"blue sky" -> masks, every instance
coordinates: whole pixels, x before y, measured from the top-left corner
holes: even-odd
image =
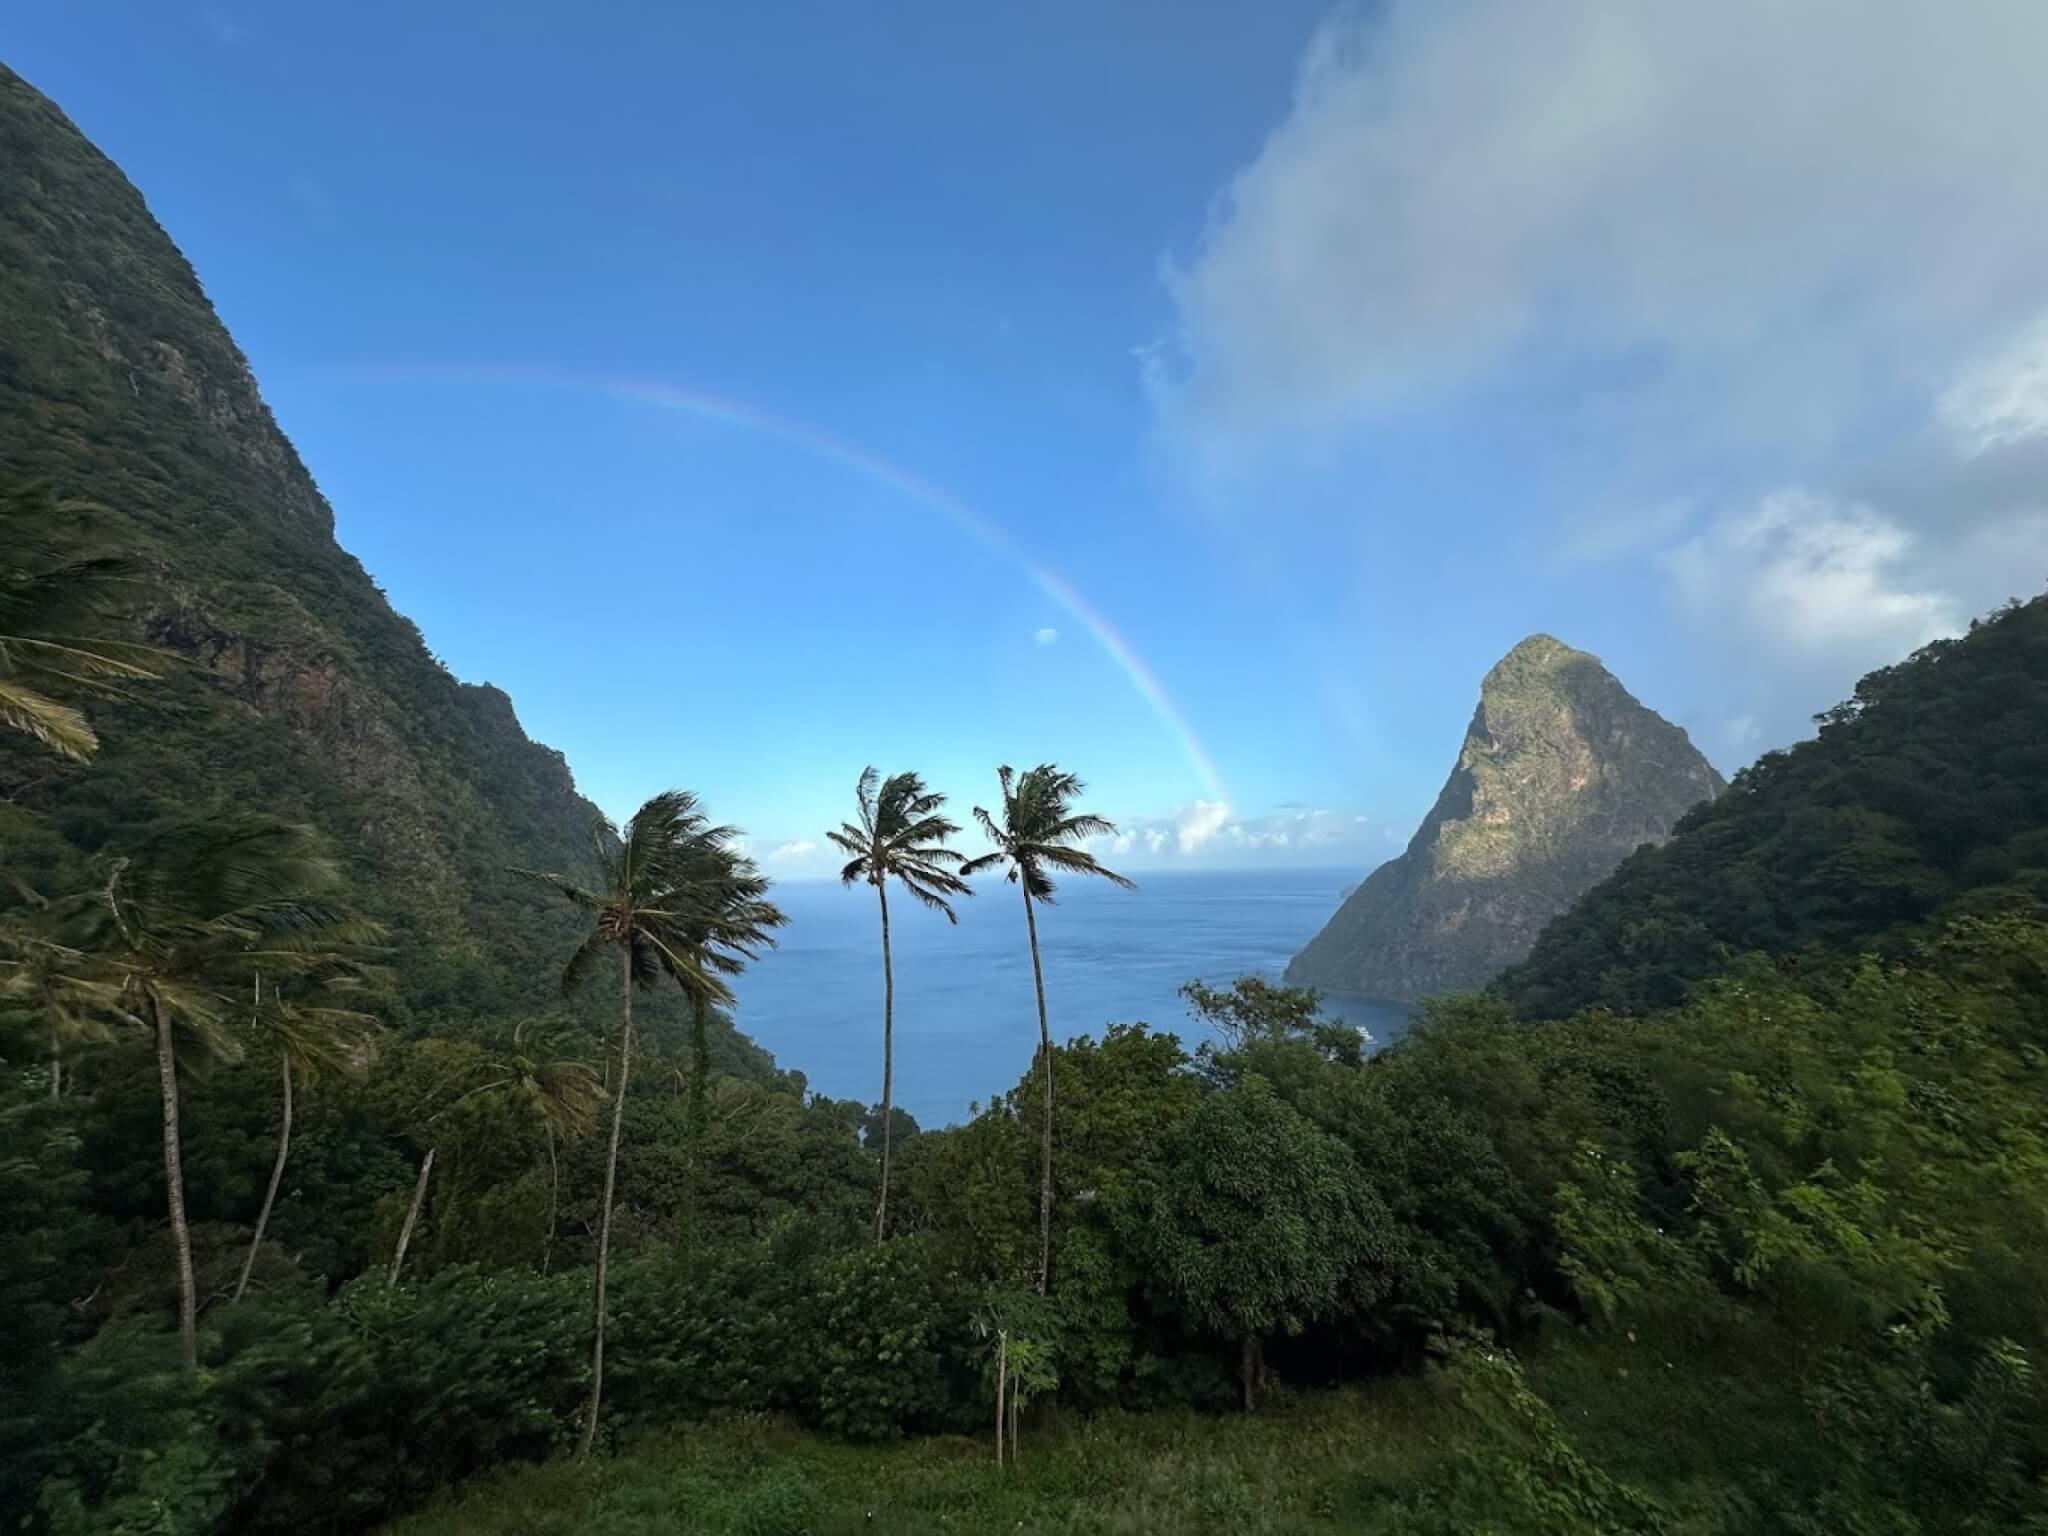
[[[458,675],[507,688],[531,734],[566,751],[584,789],[614,813],[671,782],[699,789],[781,875],[814,874],[861,765],[915,766],[967,805],[992,793],[994,763],[1055,759],[1087,776],[1125,864],[1374,863],[1403,842],[1444,776],[1487,665],[1538,628],[1594,651],[1728,770],[1796,737],[1863,672],[2048,577],[2048,189],[2036,152],[2048,138],[2048,11],[2027,0],[1938,9],[1898,0],[1700,6],[1613,0],[1081,5],[274,5],[155,3],[15,7],[0,49],[125,168],[195,265],[337,513],[340,534]]]

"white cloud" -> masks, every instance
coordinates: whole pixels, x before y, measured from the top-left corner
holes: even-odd
[[[2027,148],[2048,139],[2048,99],[2037,70],[2048,49],[2048,7],[2031,0],[1976,0],[1964,14],[1919,0],[1728,0],[1706,7],[1686,0],[1395,0],[1343,10],[1304,56],[1291,112],[1223,195],[1192,258],[1168,270],[1179,334],[1147,368],[1169,421],[1226,440],[1339,428],[1430,397],[1537,346],[1578,365],[1628,358],[1646,375],[1631,394],[1695,408],[1688,382],[1729,401],[1745,432],[1830,434],[1871,393],[1908,385],[2010,323],[2017,303],[2038,304],[2048,236],[2048,184]]]
[[[1119,818],[1118,833],[1095,841],[1095,852],[1106,858],[1137,857],[1140,861],[1174,863],[1186,860],[1243,864],[1271,861],[1276,853],[1300,863],[1317,862],[1344,863],[1362,855],[1364,827],[1371,819],[1296,803],[1283,810],[1252,817],[1233,817],[1225,803],[1198,801],[1165,817]]]
[[[1191,808],[1178,819],[1176,830],[1177,850],[1184,855],[1196,852],[1215,837],[1229,819],[1229,807],[1226,802],[1197,800]]]
[[[1772,643],[1806,653],[1847,653],[1863,665],[1896,658],[1936,637],[1960,630],[1965,618],[1951,594],[1921,585],[1913,534],[1867,508],[1839,503],[1808,491],[1791,489],[1770,494],[1751,508],[1722,517],[1703,532],[1666,553],[1663,560],[1686,601],[1720,625],[1732,620]]]
[[[794,839],[778,844],[764,856],[764,861],[772,863],[787,863],[801,860],[816,852],[821,845],[811,839]]]
[[[1037,629],[1034,633],[1034,641],[1041,646],[1050,646],[1058,640],[1060,632],[1057,628],[1047,626]]]
[[[2048,311],[1977,355],[1962,368],[1938,402],[1938,416],[1963,453],[1973,457],[2048,435]]]

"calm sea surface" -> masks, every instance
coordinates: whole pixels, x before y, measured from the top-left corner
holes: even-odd
[[[1053,1038],[1098,1032],[1109,1022],[1142,1022],[1179,1034],[1190,1050],[1204,1036],[1176,992],[1190,978],[1221,985],[1248,971],[1277,980],[1286,963],[1333,912],[1356,870],[1146,873],[1133,893],[1097,881],[1063,880],[1056,905],[1037,913]],[[985,1101],[1017,1082],[1036,1049],[1036,1018],[1021,898],[1013,885],[985,881],[961,907],[957,928],[892,888],[890,905],[896,978],[895,1099],[925,1127],[964,1119],[970,1101]],[[780,943],[738,980],[736,1022],[788,1068],[802,1070],[814,1091],[874,1103],[880,1098],[882,985],[877,906],[871,889],[826,882],[778,883],[774,897],[791,918]],[[1406,1023],[1399,1009],[1332,994],[1325,1011],[1358,1023],[1380,1044],[1399,1037]]]

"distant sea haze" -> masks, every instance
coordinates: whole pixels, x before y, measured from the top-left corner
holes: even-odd
[[[1101,1032],[1106,1024],[1138,1022],[1178,1035],[1191,1052],[1206,1034],[1176,993],[1190,979],[1223,985],[1248,972],[1277,981],[1286,964],[1333,912],[1358,870],[1143,872],[1134,892],[1083,879],[1062,879],[1056,904],[1037,913],[1049,1014],[1054,1041]],[[960,907],[957,927],[892,887],[890,909],[895,975],[895,1101],[927,1128],[955,1122],[1016,1083],[1037,1049],[1037,1022],[1021,898],[1014,884],[985,880]],[[788,1068],[804,1072],[813,1091],[872,1104],[881,1098],[882,981],[877,903],[871,887],[809,881],[777,884],[775,898],[791,919],[779,943],[737,981],[736,1023]],[[1331,993],[1324,1012],[1356,1023],[1383,1045],[1406,1031],[1402,1009]]]

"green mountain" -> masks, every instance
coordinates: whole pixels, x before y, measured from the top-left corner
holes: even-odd
[[[1402,855],[1383,865],[1348,896],[1328,924],[1288,966],[1286,981],[1400,1001],[1478,987],[1529,950],[1546,923],[1641,845],[1660,841],[1690,807],[1721,792],[1724,782],[1685,735],[1632,697],[1596,658],[1543,634],[1519,642],[1488,674],[1454,767],[1429,814]]]
[[[353,859],[360,901],[393,924],[402,1012],[442,1019],[529,1006],[545,995],[574,923],[506,867],[582,868],[596,808],[578,794],[562,754],[527,739],[504,692],[455,679],[334,535],[333,512],[263,401],[245,358],[221,324],[192,269],[123,174],[44,96],[0,66],[0,474],[39,478],[106,508],[104,542],[136,556],[147,572],[135,604],[138,631],[190,663],[168,682],[147,687],[134,705],[93,711],[106,746],[90,767],[68,766],[10,736],[0,747],[0,795],[36,811],[76,847],[104,847],[168,812],[251,806],[315,822]],[[39,855],[33,833],[18,832],[5,859],[32,870]]]
[[[1862,680],[1850,701],[1819,717],[1817,736],[1739,773],[1729,793],[1687,815],[1666,844],[1633,855],[1546,930],[1526,959],[1499,978],[1498,988],[1527,1017],[1562,1016],[1592,1004],[1638,1012],[1673,1005],[1735,952],[1758,951],[1781,957],[1852,950],[1950,916],[2048,904],[2048,596],[2000,610],[1957,639],[1941,641]]]

